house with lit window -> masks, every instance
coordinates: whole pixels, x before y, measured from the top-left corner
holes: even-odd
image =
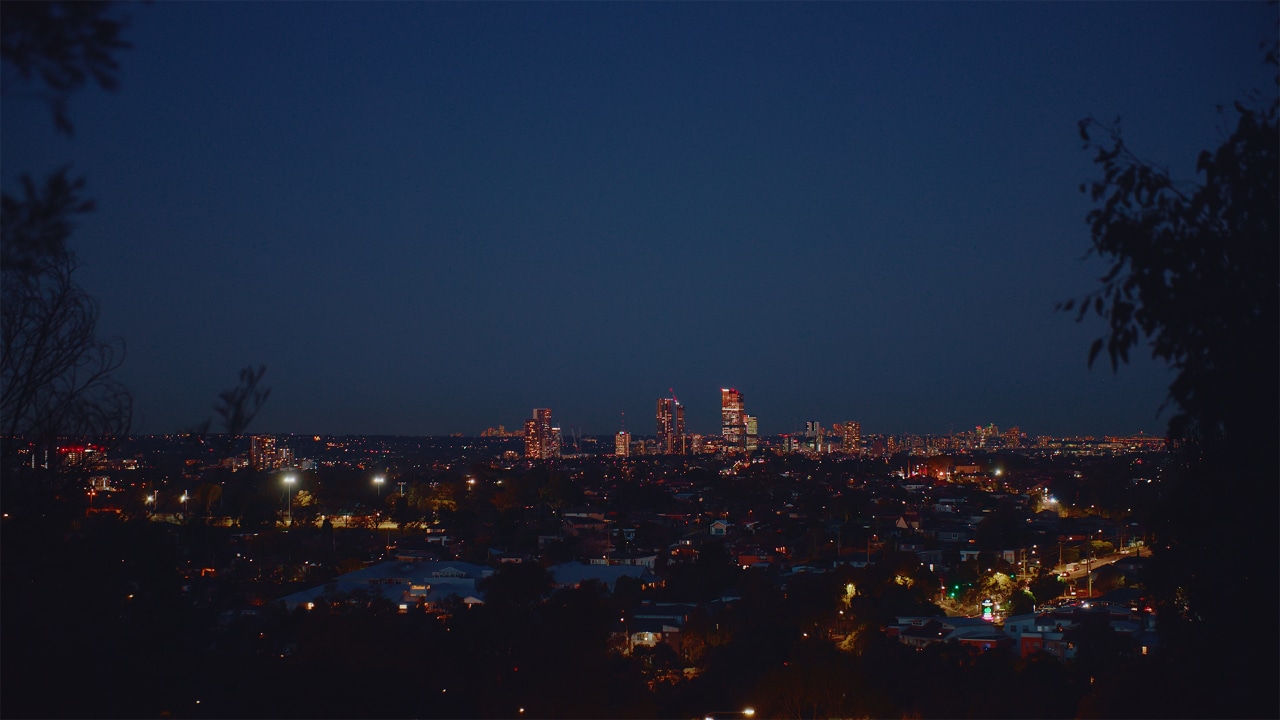
[[[375,564],[335,578],[327,583],[286,596],[278,601],[291,611],[299,607],[310,609],[323,602],[348,602],[356,599],[387,600],[404,612],[414,609],[420,609],[430,612],[440,609],[446,600],[455,598],[468,605],[484,603],[483,593],[477,589],[477,583],[494,572],[488,567],[455,561],[423,562],[394,561]]]
[[[989,621],[979,618],[953,617],[898,617],[895,624],[886,628],[886,634],[909,646],[922,649],[932,644],[955,641],[964,646],[984,651],[1002,647],[1008,647],[1012,644],[1009,636]]]

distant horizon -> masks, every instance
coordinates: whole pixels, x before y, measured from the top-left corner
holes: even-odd
[[[461,432],[437,434],[357,433],[332,433],[253,431],[235,436],[242,439],[257,436],[312,438],[397,438],[406,439],[419,438],[518,439],[523,437],[523,431],[515,432],[508,427],[506,436],[484,436],[483,432],[472,434]],[[1028,439],[1046,437],[1060,439],[1081,439],[1115,437],[1133,438],[1143,436],[1155,438],[1166,438],[1166,433],[1153,433],[1140,430],[1127,433],[1078,433],[1064,434],[1030,433],[1019,426],[1004,427],[996,425],[1002,432],[1018,427]],[[950,433],[918,432],[869,432],[863,429],[861,437],[915,436],[920,437],[946,437],[964,432],[972,432],[973,428],[967,430],[958,430]],[[183,437],[189,434],[185,432],[153,433],[139,433],[129,433],[125,438]],[[778,438],[802,433],[802,431],[760,434],[760,438]],[[615,433],[581,433],[580,438],[612,438]],[[632,433],[630,437],[634,439],[657,438],[655,433]],[[226,432],[209,432],[202,435],[209,437],[224,437]],[[720,433],[687,433],[704,437],[719,437]],[[824,431],[833,426],[824,425]],[[988,448],[993,449],[1011,449],[1007,448]]]

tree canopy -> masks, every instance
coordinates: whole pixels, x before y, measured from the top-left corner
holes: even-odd
[[[1168,362],[1176,372],[1167,399],[1175,407],[1167,431],[1180,460],[1161,497],[1152,584],[1161,597],[1160,636],[1174,667],[1194,667],[1206,686],[1217,688],[1214,700],[1185,688],[1189,712],[1223,716],[1275,716],[1280,709],[1271,686],[1280,670],[1280,658],[1270,649],[1261,658],[1242,651],[1233,632],[1241,608],[1256,600],[1269,601],[1280,593],[1273,552],[1280,542],[1275,515],[1280,503],[1280,477],[1276,449],[1280,426],[1280,192],[1276,182],[1280,163],[1280,75],[1276,88],[1222,112],[1234,119],[1234,129],[1216,149],[1200,152],[1196,164],[1199,182],[1176,182],[1167,170],[1142,159],[1122,140],[1118,121],[1108,126],[1089,118],[1080,123],[1080,134],[1104,177],[1080,187],[1096,204],[1086,217],[1092,233],[1091,251],[1112,263],[1099,289],[1079,301],[1077,320],[1092,312],[1107,322],[1109,331],[1091,345],[1090,364],[1105,347],[1114,369],[1128,361],[1130,350],[1146,339],[1154,358]],[[1274,40],[1265,59],[1280,68]]]

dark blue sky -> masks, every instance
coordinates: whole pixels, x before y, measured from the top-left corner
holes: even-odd
[[[1120,117],[1131,146],[1190,180],[1196,152],[1220,143],[1229,117],[1214,110],[1272,81],[1258,44],[1275,33],[1276,7],[1258,3],[874,3],[692,4],[161,3],[134,8],[118,93],[83,92],[71,102],[76,137],[57,137],[42,106],[7,99],[3,108],[3,182],[70,162],[87,177],[99,210],[81,223],[72,240],[83,261],[81,283],[101,301],[101,330],[129,343],[122,378],[136,394],[139,432],[172,432],[202,420],[242,365],[265,363],[273,394],[255,429],[274,432],[439,434],[518,426],[535,405],[587,433],[614,432],[623,411],[633,432],[653,433],[654,400],[674,386],[695,433],[717,430],[719,387],[737,386],[764,434],[792,431],[807,421],[859,420],[866,432],[944,432],[992,422],[1038,434],[1161,432],[1167,371],[1142,358],[1113,377],[1108,367],[1086,368],[1086,350],[1103,325],[1054,312],[1055,302],[1091,291],[1104,266],[1079,260],[1090,244],[1079,183],[1098,176],[1075,131],[1078,119]]]

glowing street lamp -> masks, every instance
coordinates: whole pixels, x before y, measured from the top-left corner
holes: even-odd
[[[379,498],[382,485],[385,483],[385,477],[380,475],[373,477],[373,482],[377,489]]]

